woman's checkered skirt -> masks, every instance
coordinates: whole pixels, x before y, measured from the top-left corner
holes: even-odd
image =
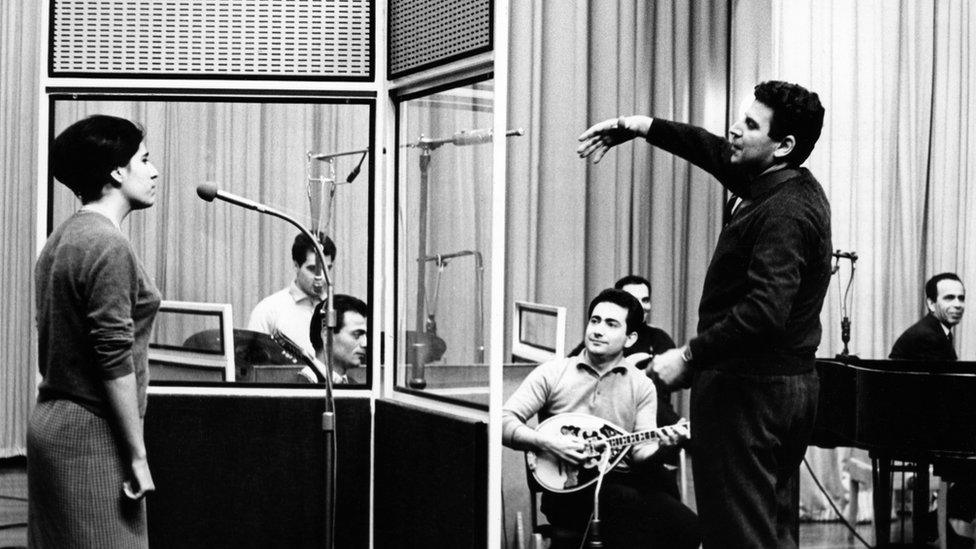
[[[28,545],[35,548],[127,548],[148,547],[145,500],[133,502],[122,493],[124,472],[118,441],[108,420],[69,400],[57,399],[38,403],[32,414],[28,434],[28,482],[29,516]]]

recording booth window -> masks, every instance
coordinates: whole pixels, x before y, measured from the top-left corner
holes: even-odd
[[[51,96],[52,138],[72,123],[95,113],[124,117],[143,126],[150,161],[159,169],[154,206],[126,218],[121,227],[165,299],[150,340],[150,376],[154,383],[240,383],[315,387],[324,374],[301,318],[277,324],[248,322],[260,300],[275,294],[297,303],[318,301],[313,294],[302,294],[292,248],[299,229],[284,220],[226,202],[226,196],[244,197],[269,207],[298,222],[305,230],[324,233],[337,249],[331,274],[335,294],[348,294],[369,304],[372,245],[370,234],[372,172],[367,154],[372,140],[371,121],[372,99],[308,97],[202,97],[146,95],[72,95]],[[49,232],[82,206],[66,187],[49,180]],[[349,368],[342,383],[365,388],[371,383],[369,367]],[[235,370],[229,372],[220,365],[230,348]],[[218,200],[208,203],[197,194],[208,188]],[[322,292],[321,275],[310,288]],[[357,357],[370,352],[367,344]]]
[[[487,409],[488,395],[487,337],[489,276],[491,259],[492,126],[493,80],[483,79],[397,97],[396,308],[397,343],[395,380],[398,390]]]

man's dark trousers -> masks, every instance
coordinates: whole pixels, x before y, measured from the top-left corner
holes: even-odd
[[[819,380],[815,371],[793,375],[767,375],[711,370],[695,372],[691,394],[692,458],[696,498],[705,548],[781,548],[798,546],[792,526],[795,522],[794,481],[811,436],[815,419],[819,388]]]

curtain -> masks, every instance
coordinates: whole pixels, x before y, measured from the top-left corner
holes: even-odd
[[[824,186],[832,205],[833,244],[836,249],[859,252],[848,315],[852,323],[850,351],[863,358],[885,358],[898,334],[925,314],[923,284],[935,273],[954,270],[967,282],[974,272],[973,221],[968,214],[976,204],[974,193],[967,192],[968,179],[976,173],[976,160],[972,154],[976,125],[976,102],[971,94],[976,36],[976,21],[971,3],[963,1],[914,2],[887,0],[849,2],[773,0],[769,28],[772,55],[757,79],[774,78],[798,82],[818,92],[827,109],[824,133],[807,164]],[[849,262],[844,262],[831,285],[822,315],[824,334],[819,355],[829,357],[843,350],[840,328],[842,297],[851,275]],[[807,458],[833,498],[844,504],[846,497],[840,474],[851,452],[810,449]],[[832,514],[804,472],[800,507],[813,518],[829,518]],[[963,321],[955,331],[961,360],[976,360],[972,322]],[[732,55],[755,59],[747,40]]]
[[[665,329],[679,342],[695,332],[698,299],[711,250],[721,227],[721,186],[700,170],[638,141],[612,150],[600,164],[588,164],[576,157],[577,136],[593,123],[622,114],[642,113],[699,124],[720,135],[725,132],[727,11],[723,3],[622,1],[585,3],[518,2],[512,5],[510,98],[510,125],[527,127],[527,137],[510,141],[508,216],[509,220],[507,300],[521,299],[568,307],[567,335],[570,347],[582,337],[585,311],[589,299],[627,273],[647,275],[653,285],[652,323]]]
[[[486,342],[490,313],[488,309],[491,265],[491,192],[492,174],[490,142],[463,144],[446,143],[425,149],[416,146],[420,137],[441,141],[463,133],[491,127],[493,80],[485,80],[406,100],[398,105],[397,229],[398,333],[398,365],[413,361],[404,355],[409,351],[406,332],[436,333],[445,344],[443,355],[430,357],[430,362],[442,365],[482,366],[466,370],[472,385],[487,386],[487,367],[477,348]],[[447,259],[418,262],[422,241],[425,257],[454,256]],[[427,196],[421,194],[424,162],[426,166]],[[419,280],[424,282],[423,300],[419,298]],[[424,310],[418,323],[417,314],[418,304]],[[479,260],[482,264],[480,275],[477,269]]]
[[[724,2],[650,2],[621,0],[593,2],[512,2],[510,27],[509,124],[527,129],[526,137],[509,141],[507,216],[508,220],[506,302],[519,299],[567,307],[567,345],[572,346],[582,339],[586,307],[591,298],[625,274],[644,274],[653,284],[651,323],[670,333],[679,344],[695,333],[698,307],[705,271],[722,224],[722,187],[703,171],[639,141],[616,148],[597,165],[586,163],[576,156],[577,136],[592,124],[618,115],[645,114],[698,124],[720,135],[725,133],[727,95],[728,5]],[[528,516],[522,459],[516,452],[504,452],[506,524],[513,527],[517,510]],[[687,395],[677,394],[675,404],[687,414]]]
[[[4,236],[0,240],[0,289],[4,298],[0,321],[0,417],[0,458],[25,454],[27,420],[35,394],[36,332],[34,327],[33,296],[34,231],[36,211],[34,185],[36,180],[38,93],[40,65],[29,60],[38,59],[42,3],[31,0],[8,0],[0,4],[0,132],[0,193],[4,198],[0,207],[0,230]]]

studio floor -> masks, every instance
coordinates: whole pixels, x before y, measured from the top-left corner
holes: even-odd
[[[26,546],[27,494],[25,462],[23,458],[0,460],[0,549],[22,548]],[[851,549],[865,547],[856,540],[849,542],[847,529],[840,522],[803,522],[800,527],[800,547],[814,549]],[[871,524],[862,524],[857,527],[858,532],[870,545],[874,542]],[[896,541],[901,534],[898,524],[893,524],[892,540]],[[905,533],[906,539],[910,539],[910,531]],[[929,547],[938,547],[933,542]]]
[[[24,458],[12,458],[10,459],[0,459],[0,549],[26,547],[27,499],[26,462]]]

